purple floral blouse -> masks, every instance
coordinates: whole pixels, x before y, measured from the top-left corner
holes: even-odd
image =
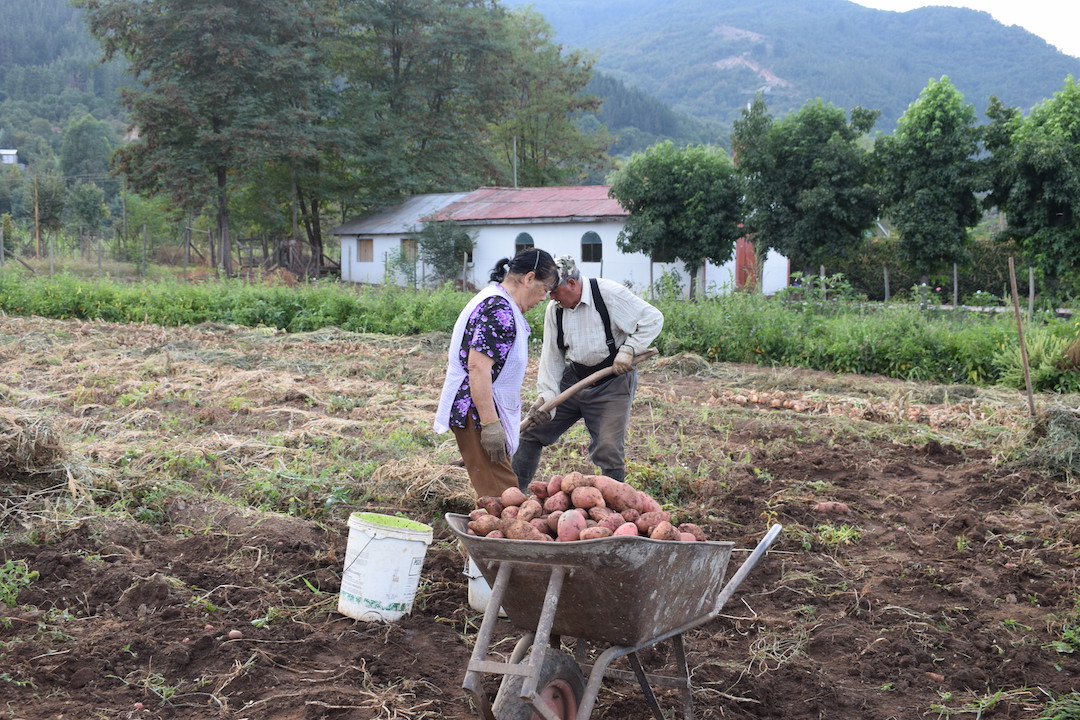
[[[466,325],[458,355],[461,366],[467,370],[469,350],[474,349],[493,359],[492,382],[497,379],[516,340],[517,332],[513,311],[505,297],[496,295],[484,299],[474,309]],[[472,399],[469,379],[466,375],[456,395],[450,411],[449,426],[464,428],[468,417],[472,417],[476,428],[480,423],[479,416]]]

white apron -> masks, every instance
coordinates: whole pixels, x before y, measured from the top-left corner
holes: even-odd
[[[508,456],[516,451],[519,442],[521,418],[521,391],[527,367],[530,329],[519,307],[500,284],[492,283],[477,293],[459,315],[455,324],[448,352],[447,374],[444,383],[433,427],[437,433],[448,432],[451,406],[457,393],[468,374],[467,369],[460,363],[459,352],[467,323],[476,306],[483,300],[493,295],[500,294],[507,300],[513,312],[516,331],[516,337],[500,373],[493,384],[493,398],[506,435]]]

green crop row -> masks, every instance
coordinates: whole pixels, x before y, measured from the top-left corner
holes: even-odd
[[[901,379],[1024,388],[1023,366],[1016,320],[1013,314],[931,310],[919,303],[872,304],[838,299],[825,304],[787,302],[758,295],[734,293],[694,303],[670,297],[655,301],[666,317],[665,330],[655,344],[663,354],[694,353],[715,361],[801,367],[843,373],[878,374]],[[60,275],[48,279],[8,270],[0,274],[0,312],[56,318],[150,323],[174,326],[213,322],[303,332],[334,326],[348,331],[403,335],[449,330],[470,295],[447,288],[420,291],[395,287],[353,286],[327,280],[293,287],[260,285],[234,281],[194,284],[172,281],[131,283]],[[1075,363],[1080,323],[1048,314],[1024,319],[1024,338],[1034,390],[1051,392],[1080,392],[1080,372]],[[536,341],[541,337],[542,306],[527,313]]]

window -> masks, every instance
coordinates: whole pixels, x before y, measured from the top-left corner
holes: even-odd
[[[530,249],[534,247],[534,242],[532,236],[525,232],[523,232],[518,234],[515,240],[515,254],[527,249]]]
[[[602,262],[602,242],[600,237],[596,232],[590,231],[582,235],[580,256],[582,262]]]
[[[401,251],[402,257],[410,262],[416,262],[418,255],[418,243],[416,239],[405,238],[401,240]]]
[[[358,238],[357,259],[358,262],[374,262],[374,257],[373,246],[374,242],[373,239],[367,238]]]

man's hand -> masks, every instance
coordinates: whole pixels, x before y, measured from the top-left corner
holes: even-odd
[[[501,420],[497,420],[481,426],[481,445],[487,452],[495,464],[501,463],[507,460],[506,443],[506,435]]]
[[[619,350],[614,360],[613,364],[614,374],[619,375],[624,374],[633,368],[633,362],[635,355],[635,351],[629,345],[623,345]]]
[[[553,417],[553,412],[550,410],[542,410],[538,407],[544,403],[538,401],[537,406],[529,412],[526,418],[529,422],[530,427],[544,424],[550,421]]]

